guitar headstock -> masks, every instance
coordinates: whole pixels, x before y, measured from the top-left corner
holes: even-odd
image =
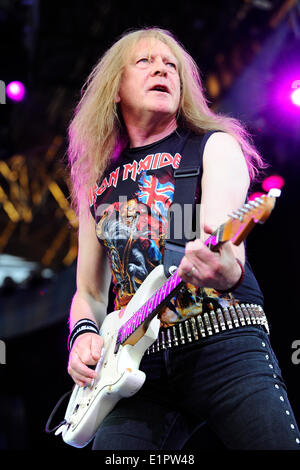
[[[248,234],[254,226],[254,225],[258,223],[262,224],[268,219],[275,205],[276,198],[280,196],[281,192],[278,188],[272,188],[267,195],[263,195],[254,199],[254,200],[249,201],[237,210],[229,214],[230,220],[225,224],[222,241],[231,240],[235,245],[239,245]]]

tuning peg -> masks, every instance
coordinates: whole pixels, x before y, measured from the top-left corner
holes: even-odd
[[[275,197],[275,198],[280,196],[281,194],[281,190],[278,188],[271,188],[268,193],[268,197]]]
[[[259,205],[263,204],[265,202],[264,199],[265,195],[258,197],[255,198],[255,202]]]
[[[240,209],[234,211],[228,215],[229,217],[235,219],[239,219],[242,223],[243,219],[243,215],[240,211]]]
[[[260,204],[257,202],[256,203],[257,199],[257,198],[254,200],[252,200],[247,203],[253,208],[259,207]]]

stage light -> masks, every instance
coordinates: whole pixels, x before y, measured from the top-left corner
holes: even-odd
[[[300,107],[300,80],[293,80],[287,76],[285,80],[283,79],[280,83],[277,89],[277,96],[274,97],[280,107],[281,111],[291,115],[298,114],[298,110],[295,109],[295,105]]]
[[[280,189],[284,186],[285,182],[283,178],[279,175],[272,175],[268,177],[262,182],[262,186],[263,188],[267,193],[270,189],[275,188]]]
[[[300,106],[300,87],[298,88],[292,92],[291,97],[291,99],[294,105],[299,106]]]
[[[7,95],[10,99],[14,101],[18,101],[18,102],[23,100],[25,96],[25,87],[22,82],[16,81],[12,81],[14,82],[11,82],[7,85],[6,90]]]
[[[300,116],[300,80],[295,78],[300,75],[300,70],[290,73],[290,75],[287,71],[285,78],[282,73],[282,75],[278,77],[278,83],[273,91],[268,112],[268,116],[275,132],[277,132],[281,135],[285,135],[297,132],[298,133],[299,120]]]
[[[260,192],[254,192],[256,193],[252,193],[248,198],[248,201],[251,201],[257,198],[258,197],[260,197],[266,193]]]

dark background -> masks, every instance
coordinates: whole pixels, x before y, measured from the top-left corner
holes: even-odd
[[[299,3],[295,1],[239,0],[220,1],[150,2],[93,0],[55,1],[38,0],[0,1],[0,79],[7,84],[13,80],[20,80],[26,85],[27,93],[24,102],[14,103],[8,99],[0,108],[0,252],[33,263],[21,282],[12,274],[5,275],[1,282],[0,309],[0,337],[6,345],[6,364],[0,364],[0,449],[58,449],[75,450],[65,445],[60,438],[45,434],[44,427],[49,415],[60,396],[73,387],[66,371],[68,357],[66,345],[68,312],[75,285],[77,221],[70,208],[65,159],[67,127],[80,95],[80,90],[91,69],[105,50],[126,30],[145,26],[157,26],[168,29],[175,34],[196,60],[201,70],[206,95],[213,109],[240,118],[253,135],[255,143],[269,165],[264,175],[280,174],[285,181],[282,193],[271,216],[263,226],[257,226],[247,240],[249,259],[265,296],[265,307],[271,326],[271,339],[285,378],[296,417],[300,423],[299,378],[300,365],[292,363],[292,342],[300,339],[298,306],[299,284],[298,229],[300,112],[286,112],[275,99],[279,84],[287,78],[300,81],[300,16]],[[202,430],[187,445],[187,449],[222,448],[221,444],[207,431]],[[261,182],[257,182],[251,191],[262,191]],[[0,261],[0,271],[7,269],[6,261]]]

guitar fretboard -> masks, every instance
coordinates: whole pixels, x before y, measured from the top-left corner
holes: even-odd
[[[133,315],[123,326],[119,331],[118,338],[117,342],[121,344],[125,342],[128,337],[143,323],[148,319],[152,319],[156,315],[156,311],[161,305],[176,289],[182,282],[181,278],[175,272],[164,284],[164,285],[155,292],[143,306],[136,311]]]

